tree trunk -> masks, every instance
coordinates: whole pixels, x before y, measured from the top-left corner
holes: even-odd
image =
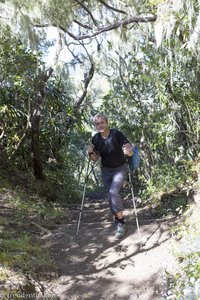
[[[37,111],[37,113],[35,109],[32,117],[31,132],[32,154],[32,160],[34,177],[37,179],[42,180],[44,180],[43,170],[41,161],[40,144],[40,137],[39,139],[40,133],[39,127],[40,121],[40,110]]]
[[[187,136],[186,131],[187,133],[187,128],[184,121],[183,116],[182,114],[175,113],[176,121],[178,128],[178,144],[183,148],[183,152],[184,156],[186,154],[187,144]]]
[[[45,93],[44,91],[45,85],[51,75],[53,71],[52,67],[44,73],[42,75],[39,81],[39,83],[37,89],[37,94],[35,100],[32,116],[31,121],[31,140],[33,171],[34,177],[39,180],[44,180],[44,177],[42,163],[41,159],[40,142],[40,121],[41,115],[42,105],[44,98]]]

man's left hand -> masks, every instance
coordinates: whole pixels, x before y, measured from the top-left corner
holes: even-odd
[[[129,143],[125,143],[127,144],[124,144],[122,148],[124,155],[131,156],[133,155],[132,145]]]

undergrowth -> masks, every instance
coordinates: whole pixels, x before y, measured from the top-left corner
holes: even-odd
[[[199,202],[193,205],[183,216],[183,220],[177,227],[173,228],[173,233],[175,237],[179,240],[178,246],[174,250],[174,254],[177,259],[179,263],[179,268],[174,275],[168,274],[168,279],[170,283],[169,289],[167,294],[164,299],[171,300],[200,300],[200,233],[200,219],[199,215],[200,203],[200,198]]]
[[[141,198],[143,199],[143,203],[148,206],[156,212],[156,214],[160,216],[174,214],[181,215],[188,207],[188,203],[189,197],[192,192],[192,188],[196,175],[196,171],[194,171],[193,164],[189,162],[184,161],[178,164],[170,166],[169,164],[166,164],[155,167],[152,173],[152,177],[146,182],[146,186],[140,193]]]
[[[194,202],[187,211],[183,213],[180,223],[171,230],[175,238],[179,241],[178,245],[174,250],[174,254],[177,259],[179,263],[179,267],[174,275],[168,274],[168,279],[170,283],[169,289],[167,293],[163,299],[170,300],[200,300],[200,218],[199,214],[200,206],[200,180],[199,176],[200,172],[200,163],[194,166],[193,171],[196,171],[198,175],[198,180],[193,183],[193,189],[195,193],[194,198]]]
[[[9,280],[15,282],[15,279],[19,277],[17,281],[21,282],[22,278],[35,278],[39,280],[47,279],[57,272],[56,265],[46,249],[42,245],[39,238],[40,236],[48,233],[52,226],[54,229],[56,223],[62,222],[62,217],[64,217],[64,213],[61,208],[57,207],[55,203],[53,204],[48,202],[36,195],[18,187],[14,187],[8,180],[0,177],[0,200],[1,208],[0,231],[0,285],[5,286]]]

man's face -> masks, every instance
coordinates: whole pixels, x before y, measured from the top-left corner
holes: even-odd
[[[105,118],[101,117],[100,117],[96,119],[95,124],[96,127],[99,132],[105,132],[107,130],[108,126],[107,120]]]

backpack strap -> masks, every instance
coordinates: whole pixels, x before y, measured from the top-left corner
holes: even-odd
[[[116,145],[120,147],[121,149],[122,147],[125,143],[129,143],[129,142],[125,136],[121,132],[116,129],[111,129],[111,135],[113,140],[115,144]]]
[[[118,146],[119,148],[120,145],[117,133],[117,130],[115,129],[110,129],[110,134],[115,145],[116,146]]]
[[[95,146],[96,149],[97,147],[96,151],[99,147],[100,139],[100,133],[96,133],[93,137],[92,140],[92,144],[96,145]]]

